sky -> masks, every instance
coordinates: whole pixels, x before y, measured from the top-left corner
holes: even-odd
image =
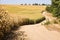
[[[47,4],[51,4],[51,0],[0,0],[0,4],[26,4],[24,3],[31,4],[36,3],[43,4],[41,3]]]

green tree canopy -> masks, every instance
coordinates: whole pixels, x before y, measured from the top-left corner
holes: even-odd
[[[60,18],[60,0],[51,0],[52,2],[51,6],[49,6],[45,9],[48,11],[52,13],[53,15],[54,16]]]

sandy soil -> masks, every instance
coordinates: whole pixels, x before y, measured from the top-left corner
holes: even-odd
[[[26,31],[25,32],[27,36],[28,40],[60,40],[60,32],[56,31],[51,31],[49,30],[44,26],[40,24],[37,24],[33,25],[29,25],[21,26],[21,28],[17,31],[16,32],[22,31]],[[19,38],[17,39],[19,40]]]

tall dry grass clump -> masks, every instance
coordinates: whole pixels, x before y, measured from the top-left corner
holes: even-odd
[[[5,35],[11,31],[11,28],[12,24],[10,20],[10,17],[7,11],[6,11],[2,8],[0,8],[0,40],[2,40]]]
[[[25,18],[21,18],[19,17],[18,19],[18,16],[16,20],[16,17],[14,17],[9,14],[8,13],[5,9],[1,8],[0,9],[0,40],[7,40],[8,39],[8,35],[12,35],[12,32],[14,36],[15,34],[13,31],[17,29],[18,29],[19,26],[24,25],[33,24],[29,22],[29,19]]]
[[[17,20],[13,18],[15,17],[10,16],[10,14],[8,14],[8,13],[5,9],[0,7],[0,40],[6,40],[4,39],[8,40],[7,39],[6,37],[12,33],[14,33],[11,31],[17,30],[15,29],[19,29],[18,28],[21,24],[21,20],[19,25],[19,21],[15,21]]]

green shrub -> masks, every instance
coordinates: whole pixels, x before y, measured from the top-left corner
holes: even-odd
[[[34,24],[34,20],[31,20],[27,18],[24,19],[22,24],[25,25]]]
[[[52,13],[54,17],[60,18],[60,0],[51,0],[52,2],[52,4],[48,7],[45,9],[49,12]]]
[[[34,24],[34,20],[30,20],[29,23],[30,24]]]
[[[36,23],[39,23],[45,20],[45,17],[43,17],[41,18],[36,20]]]
[[[42,18],[35,20],[29,19],[27,18],[23,19],[22,25],[26,25],[35,24],[39,23],[45,20],[45,17],[42,17]]]

